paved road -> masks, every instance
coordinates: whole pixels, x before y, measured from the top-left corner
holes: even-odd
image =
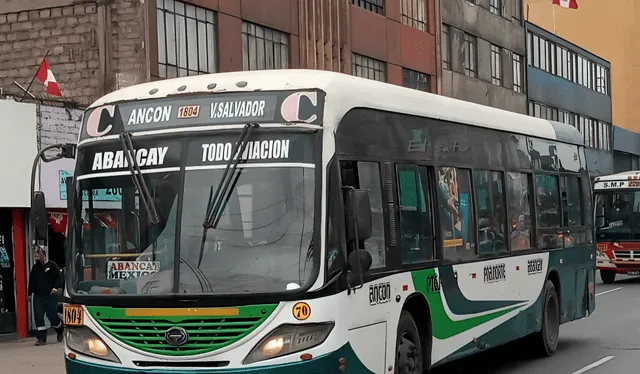
[[[5,374],[60,374],[64,373],[64,351],[63,344],[55,342],[55,336],[50,336],[48,345],[38,347],[34,346],[35,339],[27,339],[15,342],[0,343],[0,373]]]
[[[525,345],[519,342],[484,353],[455,364],[446,365],[434,371],[438,374],[459,374],[463,373],[486,374],[507,374],[511,373],[526,374],[615,374],[638,373],[640,360],[640,278],[621,277],[612,285],[596,284],[596,311],[587,318],[569,323],[561,326],[559,347],[554,356],[541,359],[527,355]]]
[[[640,372],[638,365],[640,361],[640,278],[632,278],[624,277],[613,285],[597,284],[596,311],[590,317],[563,325],[560,332],[560,342],[558,350],[554,356],[542,359],[531,358],[526,353],[526,346],[520,343],[515,343],[480,354],[458,363],[447,365],[435,370],[435,374],[516,374],[623,374]],[[33,338],[13,343],[0,343],[0,374],[23,374],[27,373],[48,374],[64,374],[63,347],[61,343],[51,343],[43,347],[35,347]]]

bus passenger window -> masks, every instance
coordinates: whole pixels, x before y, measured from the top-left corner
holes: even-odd
[[[552,249],[564,247],[564,242],[561,235],[556,232],[561,227],[560,204],[560,198],[558,180],[558,176],[540,174],[536,176],[536,185],[537,189],[536,193],[538,210],[537,217],[541,231],[538,237],[538,244],[541,249]],[[551,230],[543,230],[545,229],[553,229]]]
[[[427,187],[426,167],[411,165],[397,165],[397,173],[398,187],[400,196],[399,200],[400,212],[400,243],[402,264],[420,263],[434,258],[432,223],[430,204]]]
[[[478,223],[478,247],[479,254],[488,254],[506,252],[507,250],[505,231],[506,222],[505,207],[505,192],[503,186],[503,179],[502,172],[485,171],[480,170],[474,172],[474,179],[477,205]]]
[[[358,189],[368,190],[372,214],[372,236],[364,242],[364,247],[371,255],[373,259],[371,269],[380,268],[386,266],[385,255],[385,237],[382,195],[381,180],[379,163],[375,162],[340,161],[342,182],[343,186],[351,186]]]
[[[578,177],[562,177],[561,193],[564,213],[563,216],[563,226],[583,226],[583,219],[581,203],[580,188],[580,181]]]
[[[527,174],[511,172],[507,174],[507,191],[509,214],[509,223],[511,251],[516,251],[532,248],[532,220],[531,215],[532,207],[529,178]]]
[[[451,167],[439,167],[437,184],[438,202],[441,229],[445,258],[454,261],[462,261],[475,259],[476,255],[473,209],[471,205],[471,194],[470,171]]]

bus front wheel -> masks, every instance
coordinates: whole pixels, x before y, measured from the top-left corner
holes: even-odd
[[[395,374],[422,374],[424,366],[424,353],[418,328],[411,314],[404,309],[401,313],[398,325],[396,348],[396,357]]]
[[[606,270],[600,270],[600,276],[604,284],[610,284],[614,283],[616,277],[616,273],[614,271]]]
[[[545,356],[551,356],[557,348],[558,344],[560,321],[560,304],[556,289],[552,281],[548,280],[545,282],[542,315],[542,322],[541,331],[534,336],[540,355]]]

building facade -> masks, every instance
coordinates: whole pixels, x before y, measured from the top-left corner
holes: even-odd
[[[525,67],[525,34],[521,0],[447,0],[441,2],[442,32],[441,40],[442,72],[442,93],[447,96],[525,114],[527,110]]]
[[[615,135],[612,129],[611,71],[611,63],[527,21],[527,53],[528,111],[529,115],[570,124],[580,130],[587,148],[587,162],[589,171],[593,177],[613,173],[613,140]]]
[[[310,68],[337,71],[437,93],[439,72],[435,38],[439,33],[437,0],[431,0],[229,0],[163,0],[159,1],[119,0],[105,2],[71,0],[28,1],[0,0],[0,87],[6,92],[21,94],[14,81],[26,88],[45,54],[65,97],[84,105],[107,93],[123,87],[156,79],[229,71],[292,68]],[[42,84],[34,84],[31,90],[35,95],[43,92]]]
[[[611,171],[616,172],[639,169],[640,143],[640,98],[637,94],[636,78],[640,76],[640,66],[634,53],[640,46],[640,40],[634,32],[628,31],[638,29],[638,19],[635,15],[640,11],[640,3],[635,1],[624,2],[624,6],[612,6],[608,2],[594,1],[579,1],[579,9],[566,9],[553,5],[551,1],[525,0],[525,14],[528,21],[559,36],[564,39],[580,46],[607,61],[611,63],[610,78],[610,92],[612,112],[613,166]]]

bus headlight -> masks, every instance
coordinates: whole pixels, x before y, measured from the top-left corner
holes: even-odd
[[[244,360],[242,364],[249,364],[294,353],[317,346],[323,343],[329,335],[334,326],[333,322],[325,323],[297,325],[281,325],[274,330],[257,344],[250,352]]]
[[[87,327],[82,327],[78,328],[65,328],[65,341],[68,348],[76,352],[96,358],[118,363],[120,363],[120,361],[103,340]]]

